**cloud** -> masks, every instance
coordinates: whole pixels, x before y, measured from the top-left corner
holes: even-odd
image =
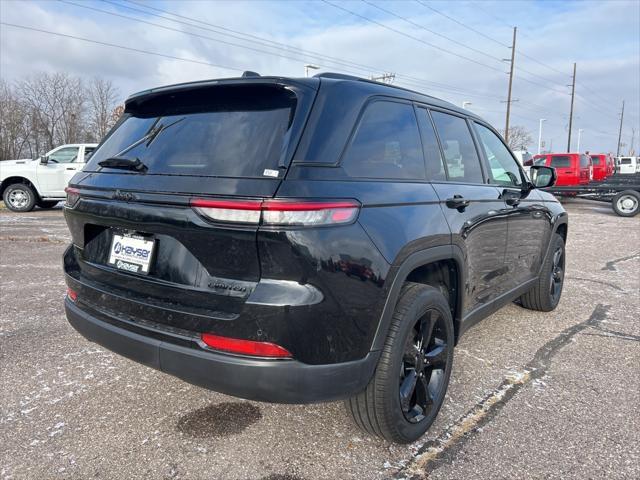
[[[583,129],[581,148],[596,151],[616,151],[618,113],[623,97],[626,101],[624,139],[628,144],[632,126],[636,131],[636,151],[639,137],[640,53],[639,28],[640,5],[636,2],[427,2],[431,6],[500,42],[489,40],[412,1],[373,3],[410,20],[413,25],[362,2],[344,2],[339,5],[385,25],[388,29],[321,2],[254,2],[244,1],[186,2],[166,1],[147,5],[177,13],[194,20],[172,17],[191,26],[156,17],[164,13],[148,10],[146,14],[131,9],[146,10],[142,5],[121,0],[115,2],[85,2],[83,6],[112,12],[115,16],[60,2],[1,2],[0,11],[1,21],[19,24],[221,66],[229,69],[145,54],[1,26],[0,73],[4,79],[15,80],[40,70],[63,71],[76,75],[107,77],[116,83],[123,94],[163,84],[210,78],[237,76],[243,70],[254,70],[263,74],[302,76],[305,63],[321,64],[324,69],[366,76],[384,71],[398,73],[395,83],[461,104],[465,99],[472,102],[471,108],[499,128],[503,128],[508,65],[498,60],[510,56],[510,50],[498,43],[510,44],[512,22],[519,26],[512,124],[523,125],[537,137],[538,118],[546,118],[543,135],[546,141],[561,149],[566,147],[571,63],[578,62],[578,79],[573,138],[577,140],[577,128]],[[281,46],[271,46],[256,38],[249,38],[229,30],[240,32],[360,64],[356,67]],[[455,44],[425,30],[425,28],[486,53],[482,55]],[[467,61],[421,42],[468,57],[498,70]],[[121,17],[132,17],[181,31],[173,31]],[[422,40],[417,41],[388,28]],[[197,21],[222,26],[224,30]],[[186,35],[182,30],[201,36]]]

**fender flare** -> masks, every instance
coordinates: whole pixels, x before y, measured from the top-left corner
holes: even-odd
[[[463,302],[463,295],[466,273],[463,251],[457,245],[444,245],[417,251],[410,255],[398,266],[393,266],[388,274],[393,276],[389,290],[372,344],[371,351],[379,351],[383,349],[392,318],[402,287],[410,273],[416,268],[433,262],[445,260],[452,260],[456,263],[458,273],[456,299],[458,307],[454,324],[459,323]]]

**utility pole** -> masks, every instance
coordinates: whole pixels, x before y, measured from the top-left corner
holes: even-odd
[[[617,147],[617,152],[616,156],[618,157],[620,156],[621,138],[623,122],[624,112],[624,107],[625,103],[623,99],[620,121],[619,130],[618,144]]]
[[[513,81],[514,65],[516,46],[516,41],[517,27],[513,27],[513,37],[511,50],[510,71],[509,75],[508,94],[507,103],[506,118],[505,133],[504,138],[506,143],[508,144],[509,136],[509,129],[510,113],[511,105],[512,87]]]
[[[571,142],[572,124],[574,105],[575,88],[576,72],[576,64],[574,61],[573,68],[572,86],[571,97],[571,101],[570,114],[569,121],[568,134],[567,153],[571,152]]]
[[[394,73],[383,73],[382,75],[378,76],[371,76],[371,80],[379,82],[388,84],[392,84],[395,79],[396,74]]]

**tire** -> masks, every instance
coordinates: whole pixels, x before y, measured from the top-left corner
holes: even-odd
[[[15,212],[28,212],[32,210],[36,204],[37,196],[33,188],[26,184],[22,183],[16,183],[8,186],[5,190],[3,196],[3,201],[8,209]]]
[[[39,208],[44,209],[49,209],[54,207],[60,202],[57,200],[55,201],[39,201],[36,203]]]
[[[634,190],[625,190],[615,195],[612,201],[612,208],[617,215],[624,217],[632,217],[638,214],[640,210],[640,193]]]
[[[519,298],[520,304],[527,309],[546,312],[554,310],[558,305],[561,295],[564,281],[565,259],[565,245],[563,237],[555,232],[553,235],[549,253],[543,264],[540,275],[534,287]]]
[[[438,289],[425,285],[407,282],[402,290],[391,323],[384,347],[373,377],[363,392],[345,401],[347,411],[361,429],[367,433],[381,437],[391,442],[410,443],[418,439],[429,429],[443,403],[451,372],[453,356],[454,332],[450,305]],[[401,401],[402,390],[406,393]]]

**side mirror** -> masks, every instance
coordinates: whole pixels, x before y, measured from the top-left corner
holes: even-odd
[[[45,155],[44,155],[40,157],[40,164],[45,165],[47,165],[49,161],[49,157]]]
[[[529,175],[532,183],[536,188],[545,188],[553,186],[556,182],[557,176],[555,168],[545,166],[535,165],[530,167]]]

